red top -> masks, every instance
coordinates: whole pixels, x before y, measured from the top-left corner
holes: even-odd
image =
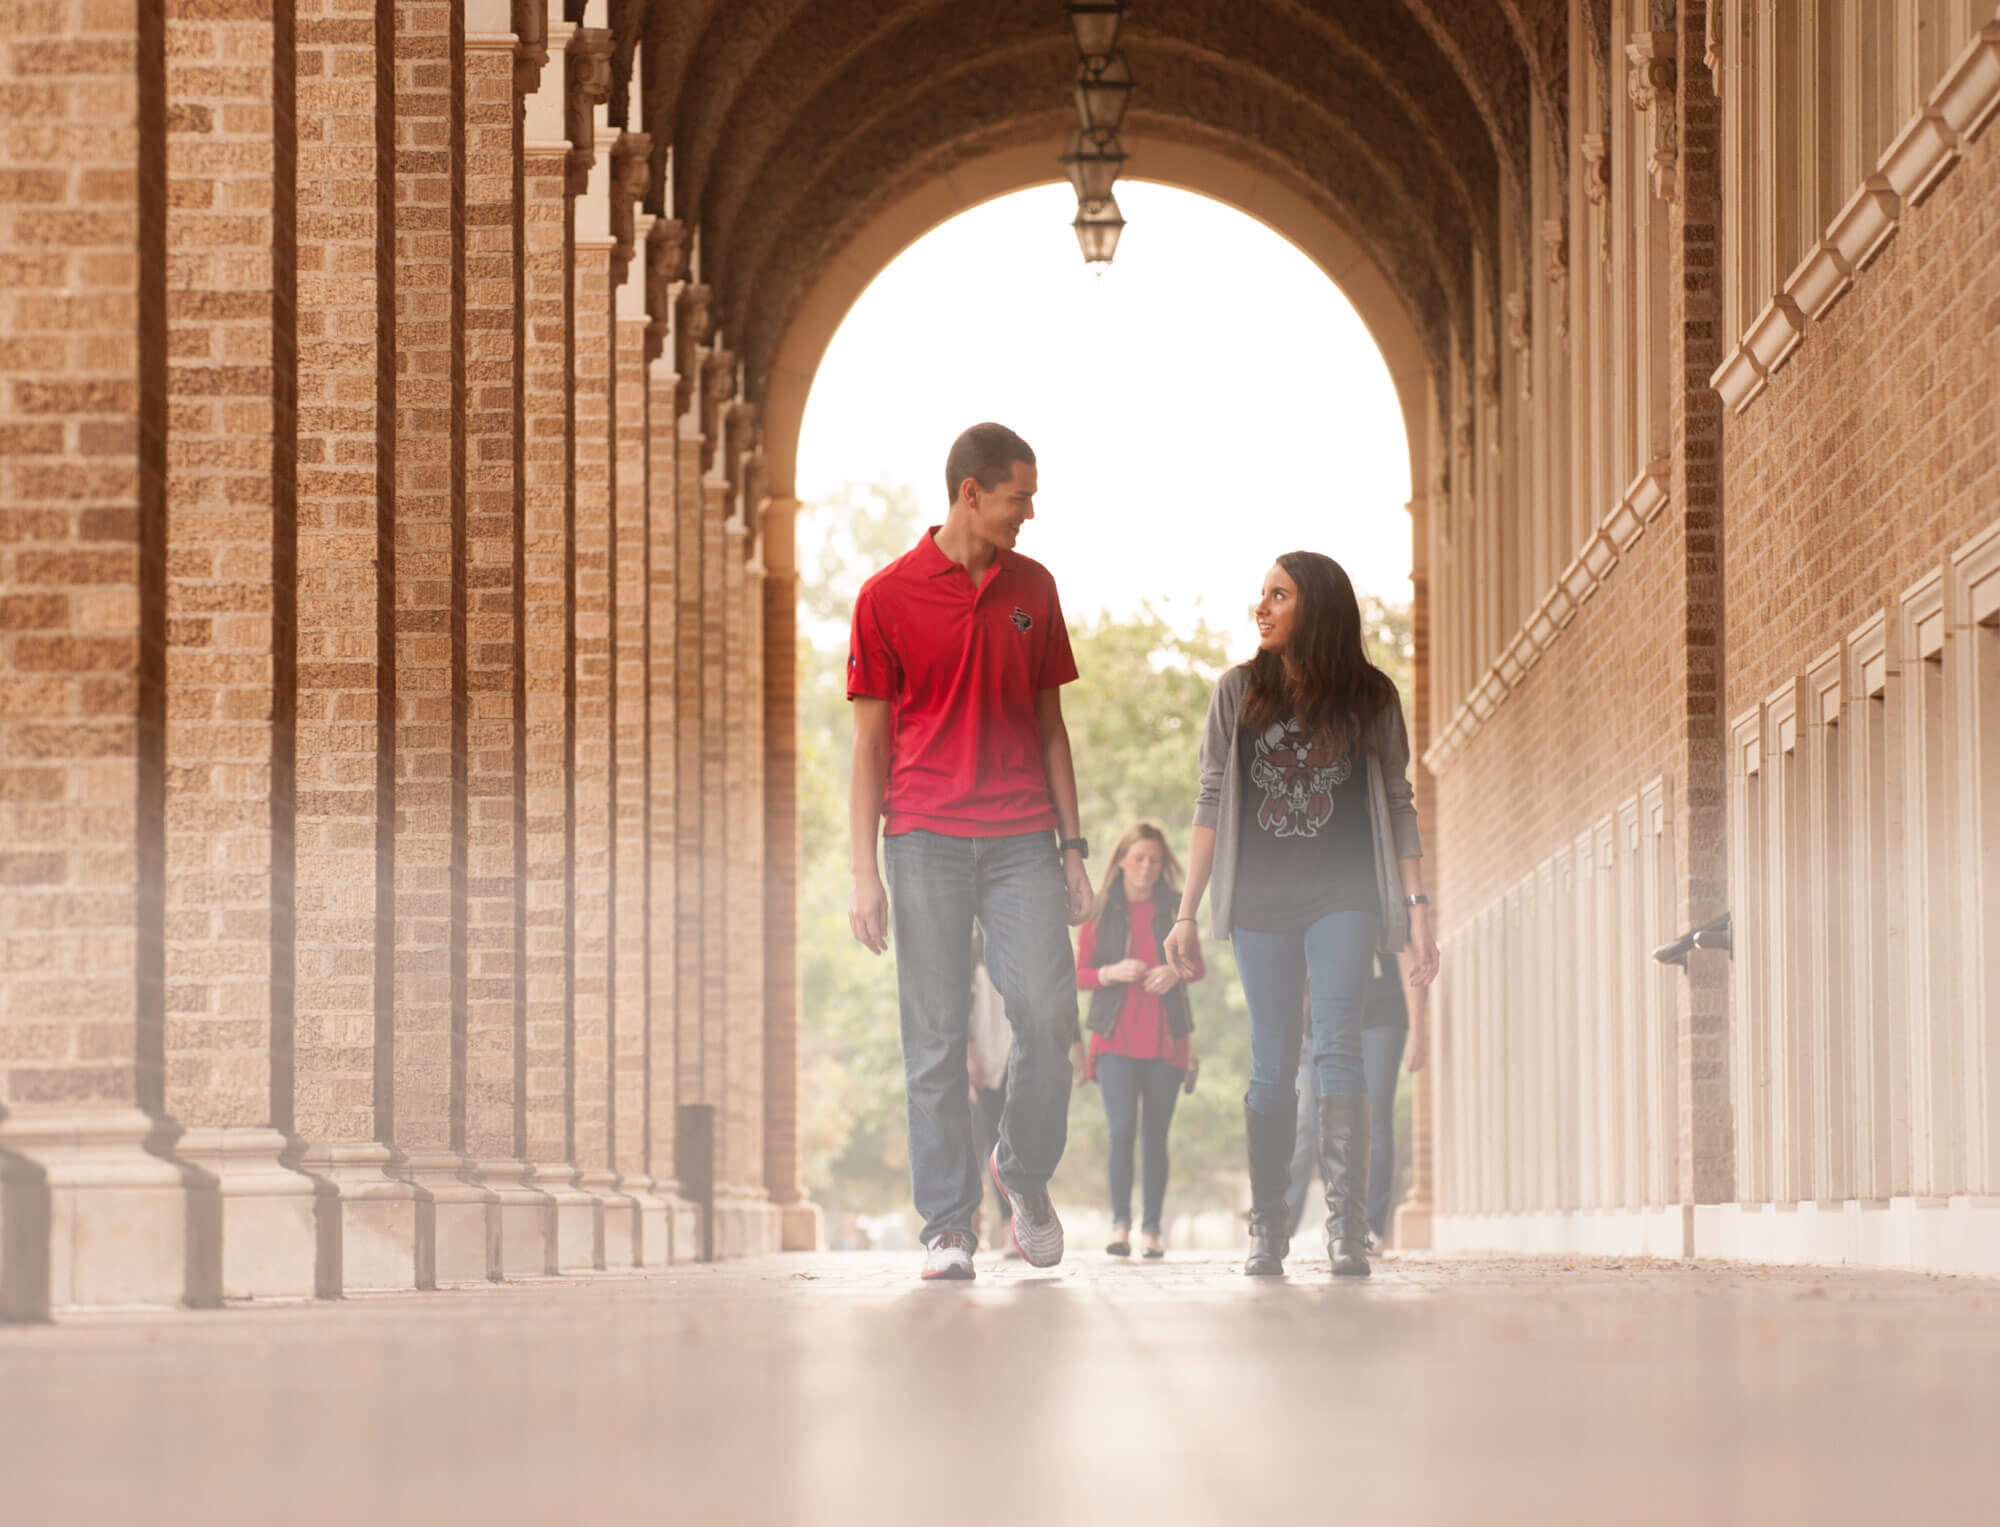
[[[960,837],[995,837],[1053,829],[1058,823],[1046,776],[1035,704],[1038,692],[1072,682],[1077,674],[1053,577],[1032,559],[1001,549],[976,590],[965,570],[938,550],[932,526],[913,549],[865,582],[853,608],[847,696],[885,699],[893,705],[890,768],[884,805],[886,835],[921,829]]]
[[[1184,1071],[1189,1066],[1190,1046],[1189,1036],[1171,1037],[1161,996],[1145,991],[1141,981],[1126,984],[1124,1004],[1110,1037],[1091,1033],[1087,1072],[1094,1079],[1098,1055],[1110,1053],[1138,1059],[1159,1058]],[[1127,955],[1150,967],[1164,963],[1152,926],[1151,903],[1134,905]],[[1080,990],[1093,991],[1118,984],[1104,982],[1092,962],[1095,952],[1096,924],[1094,919],[1080,930],[1076,981]],[[1195,955],[1196,981],[1205,977],[1205,967],[1198,949]]]

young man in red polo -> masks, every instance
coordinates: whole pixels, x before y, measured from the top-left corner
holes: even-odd
[[[913,1196],[924,1221],[925,1280],[974,1277],[972,1220],[982,1195],[971,1134],[966,1063],[973,921],[984,929],[987,968],[1015,1030],[998,1143],[985,1166],[1012,1212],[1010,1237],[1026,1263],[1043,1268],[1061,1261],[1064,1234],[1045,1187],[1065,1147],[1071,1075],[1067,1049],[1079,1030],[1071,926],[1085,921],[1091,902],[1069,740],[1058,690],[1077,676],[1054,581],[1044,567],[1012,550],[1038,487],[1034,453],[1018,435],[998,424],[979,424],[960,435],[946,461],[950,513],[906,554],[863,584],[854,608],[847,688],[856,721],[850,808],[854,887],[849,912],[853,936],[878,955],[895,935]],[[885,838],[887,889],[877,865],[878,823]]]

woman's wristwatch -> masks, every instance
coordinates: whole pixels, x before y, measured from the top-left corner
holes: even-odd
[[[1406,895],[1405,904],[1407,908],[1414,908],[1420,906],[1428,908],[1431,904],[1428,894],[1420,892],[1412,895]]]

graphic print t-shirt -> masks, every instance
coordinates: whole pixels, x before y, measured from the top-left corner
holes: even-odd
[[[1319,919],[1338,912],[1379,909],[1364,762],[1360,755],[1340,756],[1329,743],[1306,736],[1293,718],[1258,731],[1246,726],[1239,730],[1239,774],[1243,794],[1233,924],[1252,931],[1299,933]]]

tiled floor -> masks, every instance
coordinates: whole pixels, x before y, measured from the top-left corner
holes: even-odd
[[[0,1331],[0,1522],[12,1527],[108,1523],[392,1527],[396,1524],[801,1523],[1863,1523],[1896,1526],[2000,1521],[2000,1283],[1915,1276],[1635,1262],[1390,1257],[1371,1282],[1334,1284],[1308,1259],[1284,1282],[1249,1282],[1226,1259],[1113,1262],[1092,1251],[1045,1275],[983,1256],[977,1284],[920,1286],[913,1257],[799,1257],[464,1292],[83,1322]]]

